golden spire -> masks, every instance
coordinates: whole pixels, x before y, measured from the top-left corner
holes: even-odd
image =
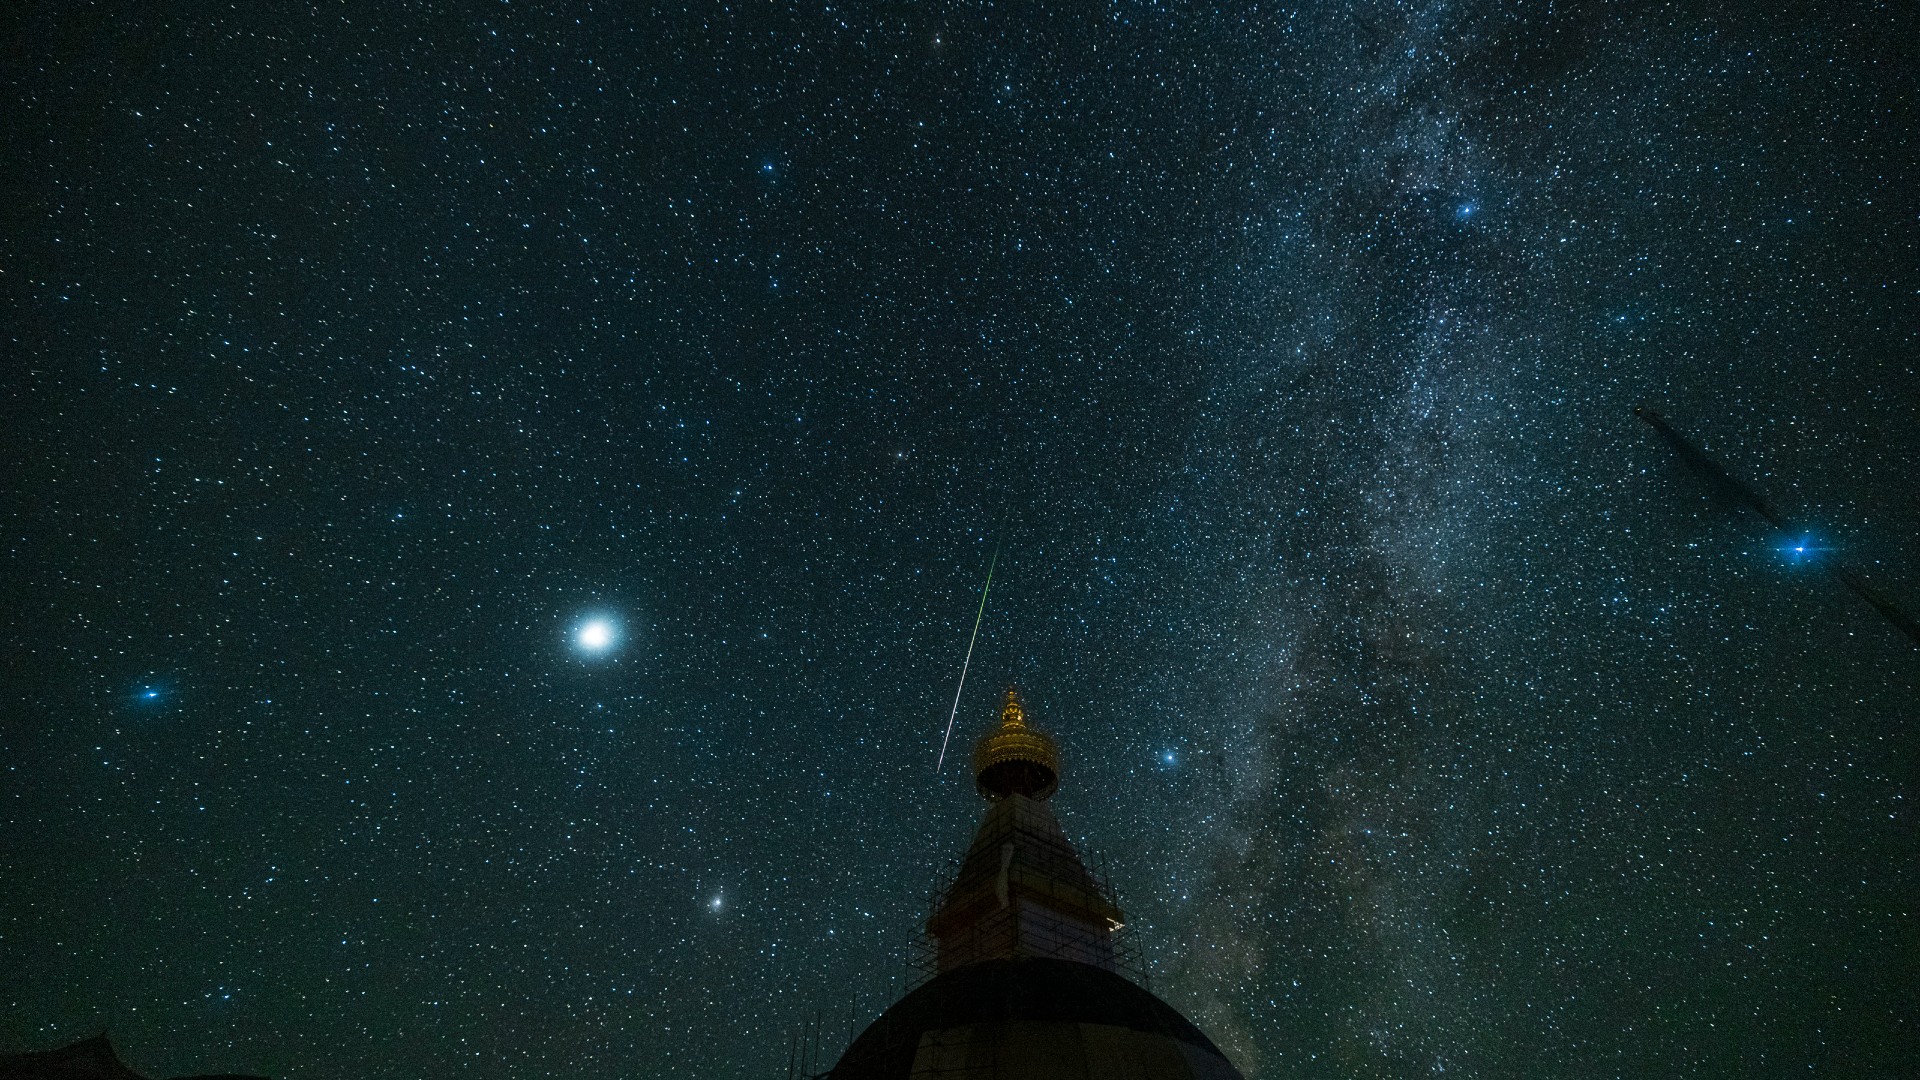
[[[978,789],[983,796],[996,800],[1016,793],[1034,799],[1047,799],[1057,789],[1060,763],[1057,746],[1052,738],[1044,732],[1027,724],[1025,710],[1017,690],[1009,687],[1000,714],[1000,726],[975,744],[972,761]]]

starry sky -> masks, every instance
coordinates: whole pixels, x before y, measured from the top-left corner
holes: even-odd
[[[1062,822],[1113,877],[1157,992],[1195,1019],[1251,1077],[1893,1077],[1917,1050],[1915,744],[1920,654],[1823,569],[1844,562],[1909,609],[1920,603],[1920,171],[1914,151],[1920,32],[1907,4],[1389,3],[1307,5],[845,3],[805,5],[28,3],[4,15],[0,157],[0,599],[0,1050],[38,1049],[106,1030],[142,1072],[253,1071],[288,1077],[783,1077],[792,1033],[812,1015],[866,1019],[900,992],[927,891],[981,812],[964,767],[933,768],[989,557],[1001,554],[954,737],[970,744],[1011,681],[1063,746]],[[1631,409],[1650,403],[1806,529],[1803,554],[1688,472]]]

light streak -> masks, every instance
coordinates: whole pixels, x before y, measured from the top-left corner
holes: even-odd
[[[984,609],[997,561],[1000,546],[996,543],[981,597],[960,678],[936,767],[936,774],[941,770],[957,715],[958,707],[980,627],[984,614]]]

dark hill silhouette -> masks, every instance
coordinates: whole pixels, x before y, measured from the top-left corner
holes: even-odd
[[[0,1080],[150,1080],[122,1063],[106,1036],[103,1034],[55,1049],[0,1055]],[[266,1080],[266,1078],[237,1074],[204,1074],[190,1077],[180,1077],[173,1080]]]

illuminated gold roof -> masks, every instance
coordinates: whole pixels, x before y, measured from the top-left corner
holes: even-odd
[[[1035,799],[1047,799],[1058,788],[1059,758],[1057,745],[1049,735],[1027,724],[1024,708],[1015,689],[1009,687],[1001,710],[999,727],[976,743],[972,760],[977,786],[983,796],[999,798],[1018,793]]]

